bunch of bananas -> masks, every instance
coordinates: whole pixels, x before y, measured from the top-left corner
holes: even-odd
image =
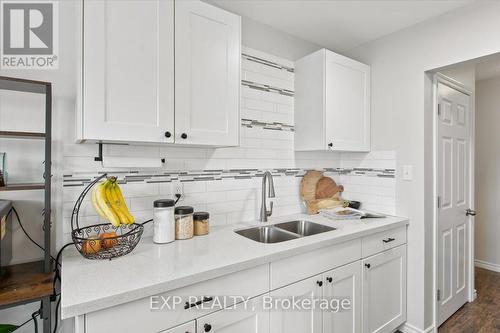
[[[116,181],[116,177],[110,177],[95,186],[92,192],[92,204],[99,216],[110,222],[113,226],[117,227],[121,224],[130,224],[134,223],[135,219],[130,213],[125,202],[120,189]]]

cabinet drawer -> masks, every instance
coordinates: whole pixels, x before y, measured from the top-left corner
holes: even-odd
[[[305,253],[297,255],[271,263],[270,267],[271,277],[271,289],[275,289],[295,282],[337,267],[357,260],[361,258],[361,239],[354,240]]]
[[[367,236],[362,239],[362,257],[365,258],[372,255],[395,247],[406,243],[406,226],[401,227],[377,233],[373,235]]]
[[[230,296],[242,296],[247,297],[260,295],[266,293],[269,289],[269,268],[268,264],[231,274],[160,294],[155,295],[154,299],[148,297],[99,311],[90,313],[85,316],[86,333],[113,332],[158,332],[216,311],[222,309],[214,305],[231,306],[235,299]],[[185,308],[187,302],[189,306],[198,300],[202,300],[204,296],[215,298],[217,302],[205,301],[202,307],[193,305]],[[172,303],[172,299],[176,297],[176,308],[163,307],[163,300],[170,298],[169,307]]]

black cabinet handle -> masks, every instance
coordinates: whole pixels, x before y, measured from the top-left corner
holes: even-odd
[[[368,270],[369,269],[371,268],[371,264],[367,263],[366,262],[365,266]]]
[[[208,297],[204,296],[202,300],[199,300],[194,303],[185,302],[184,309],[189,309],[189,308],[198,306],[204,303],[213,301],[213,297]]]
[[[326,280],[330,283],[334,282],[333,281],[333,278],[331,277],[327,277]]]
[[[322,287],[323,283],[322,281],[317,281],[317,285],[320,287]]]
[[[330,143],[329,142],[328,147],[332,148],[333,147],[333,143]]]
[[[384,243],[388,243],[393,241],[396,239],[394,238],[387,238],[389,239],[384,239],[383,241]]]
[[[186,133],[182,133],[181,136],[182,139],[187,139],[187,137],[188,137]]]
[[[210,332],[212,328],[213,327],[209,324],[204,324],[204,331],[206,332]]]
[[[165,131],[165,136],[166,138],[170,138],[172,134],[170,133],[172,132],[167,131],[166,133]]]

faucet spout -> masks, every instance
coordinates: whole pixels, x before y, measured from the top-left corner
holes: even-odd
[[[268,212],[266,205],[266,182],[270,183],[269,184],[268,195],[269,198],[274,198],[275,196],[275,192],[273,179],[272,174],[268,171],[266,171],[263,176],[262,187],[262,199],[260,215],[260,221],[263,222],[267,222],[267,218],[272,215],[273,207],[273,203],[271,200],[270,205],[270,209]]]

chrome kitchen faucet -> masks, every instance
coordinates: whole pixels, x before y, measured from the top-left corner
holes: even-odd
[[[260,216],[260,221],[263,222],[267,222],[267,218],[272,215],[273,207],[273,203],[271,200],[270,205],[270,211],[267,210],[266,203],[266,180],[268,180],[269,184],[269,198],[273,198],[275,197],[275,193],[273,179],[271,172],[267,171],[266,171],[263,176],[262,185],[262,200]]]

